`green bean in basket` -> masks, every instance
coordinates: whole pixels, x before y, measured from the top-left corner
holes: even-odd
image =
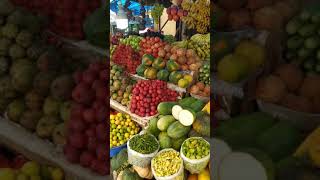
[[[173,150],[169,150],[167,151],[163,151],[161,152],[152,159],[152,167],[154,170],[156,176],[161,177],[165,177],[170,176],[175,174],[179,171],[182,164],[182,160],[180,156],[180,153]]]
[[[185,156],[190,159],[201,159],[207,156],[210,152],[210,145],[204,140],[203,139],[199,139],[195,138],[196,139],[189,139],[184,142],[182,147],[182,151]]]
[[[139,153],[144,154],[149,154],[155,152],[159,147],[159,145],[157,141],[154,136],[153,136],[149,134],[145,134],[141,135],[137,135],[132,138],[129,142],[129,145],[131,149]]]

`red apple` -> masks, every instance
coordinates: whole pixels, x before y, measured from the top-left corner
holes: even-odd
[[[171,13],[171,8],[169,8],[171,7],[167,8],[166,12],[169,16]]]
[[[87,140],[86,136],[82,133],[75,132],[71,134],[69,134],[68,141],[70,144],[72,146],[76,148],[81,149],[85,147],[87,142]]]
[[[86,126],[82,118],[77,118],[71,117],[71,118],[68,123],[68,129],[72,131],[73,132],[82,132],[86,127]]]
[[[96,114],[95,109],[89,108],[90,109],[86,109],[83,113],[83,118],[86,123],[91,123],[96,121]]]
[[[104,105],[107,104],[102,101],[95,101],[92,106],[92,109],[93,107],[96,111],[99,110],[102,106],[102,108],[106,106]]]
[[[109,75],[109,71],[106,69],[102,70],[101,70],[99,74],[100,80],[104,81],[102,82],[107,82],[108,79],[110,74]]]
[[[96,99],[101,101],[105,101],[107,99],[107,95],[108,89],[105,87],[100,88],[102,87],[96,89]]]
[[[171,15],[176,15],[178,10],[177,7],[171,7]]]
[[[102,68],[102,63],[100,62],[95,62],[90,64],[88,69],[98,73],[103,67]]]
[[[66,157],[67,160],[72,163],[78,163],[80,159],[80,152],[79,150],[75,148],[70,145],[65,145],[64,148],[64,153]]]
[[[174,21],[178,21],[179,20],[179,16],[178,15],[174,15],[173,18]]]
[[[93,159],[91,162],[90,169],[91,167],[91,171],[92,169],[93,171],[98,173],[99,165],[99,161],[97,159]]]
[[[98,140],[102,142],[106,142],[108,134],[107,129],[107,127],[105,123],[101,123],[97,125],[96,128],[96,136]]]
[[[92,85],[92,89],[97,90],[98,88],[102,88],[106,87],[106,83],[104,81],[100,80],[95,80]]]
[[[183,9],[179,9],[177,14],[180,18],[181,17],[184,15],[184,10]]]
[[[83,105],[78,103],[72,103],[71,107],[70,116],[70,117],[77,118],[82,118],[82,113],[85,109]]]
[[[88,84],[92,84],[95,79],[97,79],[97,72],[96,72],[92,70],[87,70],[83,72],[83,81]]]
[[[90,138],[91,137],[95,137],[96,133],[95,132],[95,128],[90,128],[85,131],[86,136]]]
[[[84,83],[79,83],[74,89],[72,93],[72,97],[77,103],[84,104],[91,104],[95,96],[93,95],[95,95],[93,91],[88,85]]]
[[[77,71],[73,73],[73,77],[74,81],[78,84],[79,83],[82,81],[82,72],[81,71]]]
[[[88,140],[87,149],[91,152],[96,153],[96,149],[98,145],[98,140],[94,137],[89,137]]]
[[[98,145],[98,146],[96,150],[96,156],[98,160],[104,161],[108,160],[106,159],[107,157],[107,150],[106,145]]]
[[[108,112],[105,106],[101,106],[103,107],[99,107],[96,111],[96,118],[98,122],[105,122],[108,114]]]
[[[168,19],[169,21],[173,20],[173,15],[168,15]]]
[[[95,156],[91,153],[87,151],[83,152],[82,153],[80,156],[80,164],[84,167],[90,167],[90,166],[92,162],[94,158],[95,160]]]
[[[109,174],[109,170],[108,165],[106,161],[98,161],[97,166],[97,170],[96,172],[101,175],[105,175]]]

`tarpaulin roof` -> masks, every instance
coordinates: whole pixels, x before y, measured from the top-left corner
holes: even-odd
[[[132,11],[133,15],[140,15],[141,4],[135,1],[130,1],[130,5],[129,5],[128,9]],[[121,1],[122,4],[124,5],[126,1],[126,0],[109,0],[111,1],[110,4],[110,10],[117,13],[118,11],[118,2]],[[144,6],[144,7],[146,11],[152,9],[153,6]]]

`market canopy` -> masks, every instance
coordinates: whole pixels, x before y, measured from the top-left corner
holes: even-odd
[[[141,4],[139,2],[135,1],[130,1],[130,5],[129,5],[128,9],[132,11],[133,15],[140,15]],[[118,11],[118,3],[120,0],[114,0],[110,0],[110,10],[117,13]],[[144,7],[146,11],[151,10],[153,6],[144,6]],[[124,5],[126,1],[127,0],[121,0],[121,2]]]

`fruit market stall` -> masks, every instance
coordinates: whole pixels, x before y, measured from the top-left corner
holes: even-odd
[[[319,13],[319,9],[317,3],[303,7],[300,1],[249,1],[219,1],[216,5],[215,33],[213,49],[216,52],[214,56],[214,86],[213,93],[215,97],[214,104],[215,127],[211,129],[214,137],[213,141],[214,145],[213,150],[214,159],[213,177],[222,180],[237,179],[274,179],[279,180],[288,178],[297,180],[308,179],[319,179],[319,153],[316,143],[319,130],[319,114],[317,100],[320,95],[318,88],[320,80],[317,65],[317,53],[319,46],[316,42],[319,34],[316,29]],[[256,44],[260,33],[265,33],[265,43]]]
[[[84,1],[79,4],[78,11],[82,8],[81,19],[74,18],[67,26],[76,26],[74,27],[61,27],[61,23],[57,24],[61,19],[58,14],[73,6],[72,0],[58,5],[51,2],[54,7],[59,6],[59,8],[46,9],[47,3],[31,1],[9,1],[3,0],[1,4],[1,62],[2,67],[0,76],[1,86],[0,90],[1,108],[1,124],[0,143],[32,160],[61,168],[67,176],[59,179],[105,179],[109,171],[107,147],[105,146],[107,139],[106,109],[108,104],[105,100],[107,88],[105,83],[108,79],[107,68],[105,64],[105,54],[98,51],[99,42],[93,43],[95,39],[89,39],[97,34],[104,35],[102,30],[96,26],[98,20],[103,12],[97,7],[101,7],[101,2],[91,0],[92,4]],[[95,25],[97,32],[90,32],[85,35],[86,29]],[[60,35],[48,36],[51,32]],[[51,18],[46,18],[42,15],[47,15]],[[81,45],[86,41],[86,46]]]
[[[209,13],[208,7],[199,14],[198,18],[194,19],[196,11],[209,5],[208,1],[197,0],[197,1],[181,1],[151,3],[151,15],[154,28],[144,33],[137,33],[133,34],[127,31],[114,31],[110,40],[112,44],[110,48],[110,106],[116,112],[110,116],[110,143],[111,171],[114,179],[122,180],[127,178],[136,179],[181,179],[185,178],[206,180],[210,178],[209,164],[210,158],[210,145],[208,141],[210,134],[210,53]],[[161,32],[163,27],[169,28],[171,33]],[[168,21],[177,25],[171,30]],[[119,9],[118,16],[122,15]]]

